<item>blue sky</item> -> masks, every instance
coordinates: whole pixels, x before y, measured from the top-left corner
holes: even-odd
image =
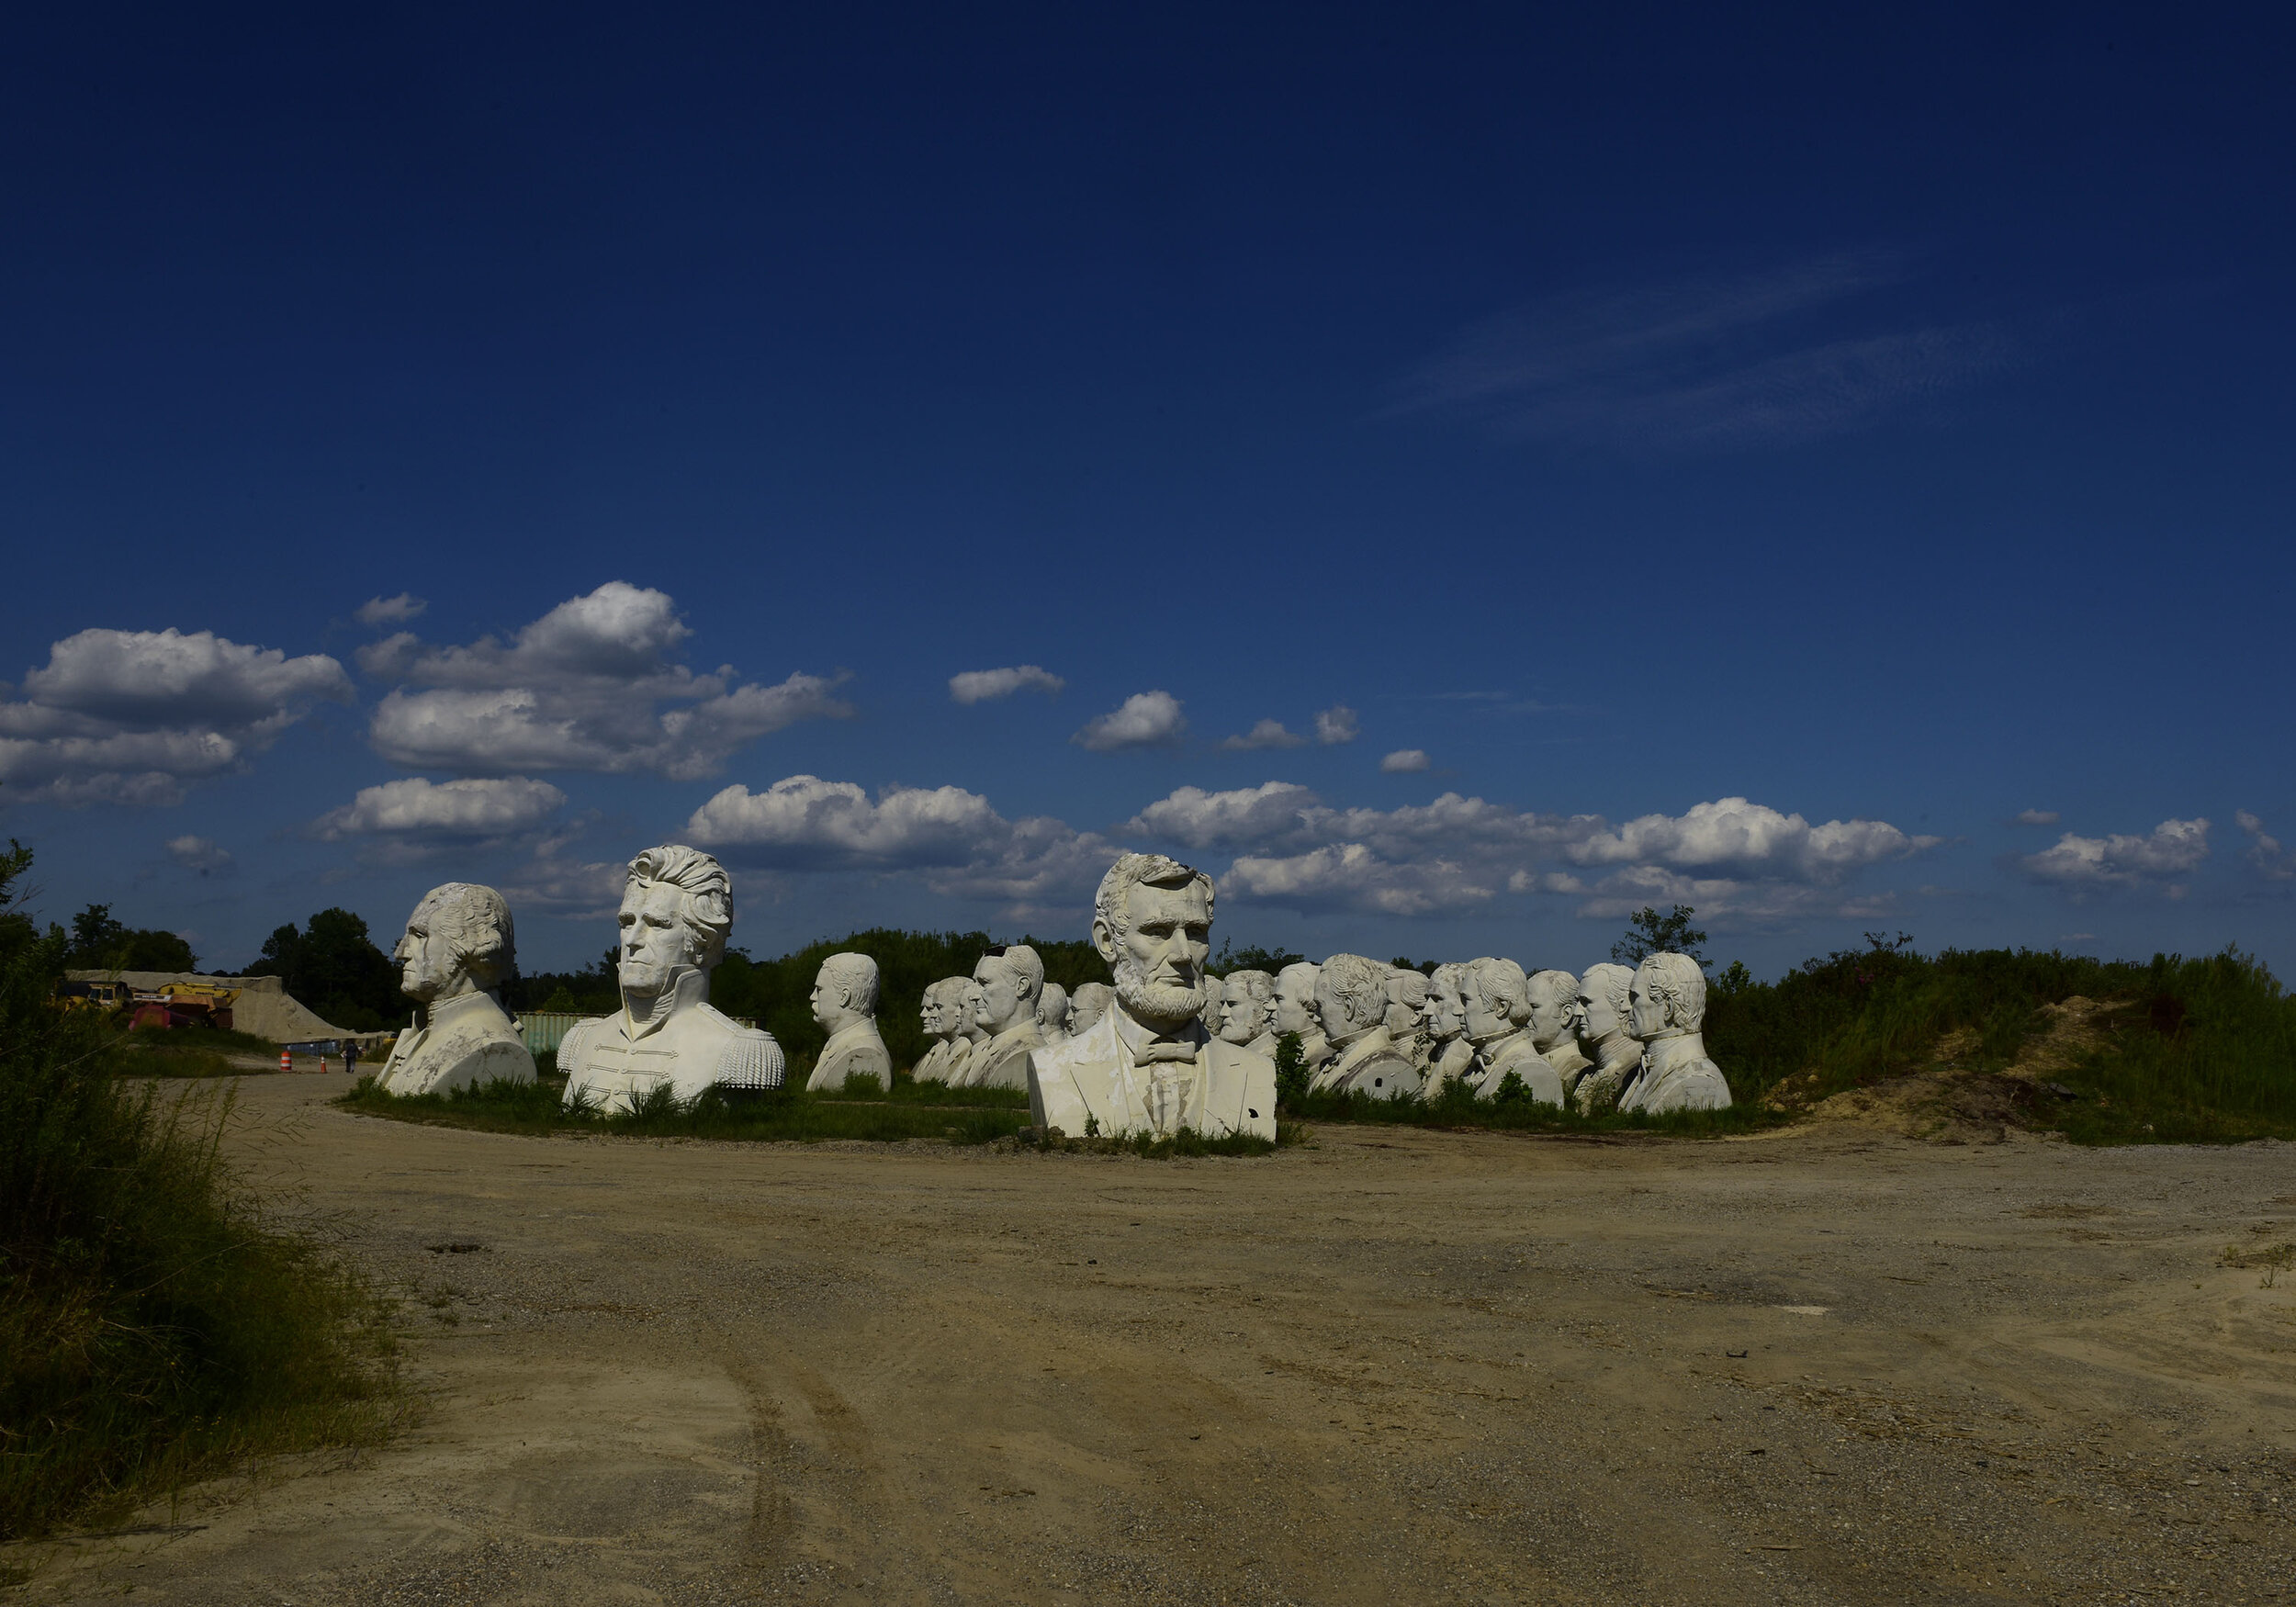
[[[1635,9],[1544,18],[1520,7],[788,12],[77,8],[16,25],[0,63],[0,510],[15,601],[0,624],[0,829],[37,848],[43,914],[100,900],[234,965],[276,924],[341,902],[388,930],[434,882],[487,880],[510,894],[529,968],[584,961],[603,948],[617,865],[653,841],[696,840],[737,867],[737,941],[763,954],[876,922],[1080,936],[1091,886],[1117,846],[1165,847],[1220,875],[1220,931],[1243,942],[1582,966],[1643,903],[1695,905],[1716,953],[1768,973],[1880,927],[1934,945],[2058,944],[2112,955],[2239,945],[2296,965],[2296,769],[2290,757],[2291,138],[2287,21],[2265,13]]]

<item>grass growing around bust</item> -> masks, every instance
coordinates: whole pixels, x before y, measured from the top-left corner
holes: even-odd
[[[816,1093],[813,1097],[832,1100],[857,1100],[944,1107],[975,1107],[985,1108],[1027,1110],[1029,1099],[1025,1089],[1003,1088],[951,1088],[939,1082],[917,1083],[905,1076],[896,1078],[894,1088],[886,1093],[872,1077],[849,1078],[841,1090]]]
[[[547,1081],[532,1084],[494,1083],[449,1094],[402,1097],[381,1093],[366,1078],[338,1102],[345,1109],[395,1119],[540,1136],[562,1133],[806,1142],[838,1140],[894,1142],[920,1138],[974,1144],[1014,1136],[1027,1121],[1024,1096],[1017,1107],[951,1098],[947,1103],[856,1098],[785,1090],[760,1096],[729,1096],[715,1088],[685,1103],[659,1089],[636,1110],[565,1107],[558,1086]]]
[[[122,1082],[116,1033],[105,1023],[46,1007],[45,957],[17,954],[0,979],[0,1536],[38,1535],[64,1522],[117,1511],[183,1482],[265,1455],[379,1438],[397,1410],[386,1305],[323,1243],[283,1227],[222,1160],[221,1141],[232,1118],[231,1089],[210,1084],[171,1091],[152,1081]]]
[[[1281,1107],[1285,1117],[1313,1120],[1554,1133],[1648,1132],[1684,1137],[1709,1137],[1739,1134],[1782,1125],[1792,1118],[1764,1106],[1742,1102],[1722,1111],[1584,1116],[1576,1111],[1520,1097],[1483,1101],[1455,1083],[1433,1098],[1377,1099],[1363,1094],[1311,1093],[1286,1099]]]

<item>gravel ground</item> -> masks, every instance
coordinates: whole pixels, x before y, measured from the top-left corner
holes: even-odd
[[[325,1107],[343,1077],[248,1078],[247,1163],[302,1195],[405,1299],[417,1420],[381,1451],[310,1458],[194,1491],[124,1533],[0,1557],[40,1571],[13,1600],[222,1603],[1217,1602],[1924,1603],[2296,1601],[2296,1276],[2225,1264],[2224,1252],[2296,1240],[2296,1145],[2087,1152],[2054,1143],[1923,1144],[1841,1126],[1705,1144],[1322,1128],[1313,1147],[1263,1159],[1165,1162],[861,1145],[772,1146],[498,1137],[355,1118]]]

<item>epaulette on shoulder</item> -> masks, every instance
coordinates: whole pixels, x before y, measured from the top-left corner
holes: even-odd
[[[769,1032],[736,1026],[721,1050],[715,1081],[730,1087],[750,1089],[777,1089],[783,1085],[786,1063],[781,1048]]]

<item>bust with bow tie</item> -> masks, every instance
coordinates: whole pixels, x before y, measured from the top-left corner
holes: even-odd
[[[1276,1091],[1274,1062],[1250,1049],[1212,1037],[1202,1026],[1214,893],[1210,876],[1162,855],[1126,853],[1110,867],[1096,895],[1091,940],[1113,972],[1114,995],[1110,1007],[1087,1029],[1064,1042],[1038,1047],[1029,1056],[1028,1081],[1033,1123],[1075,1136],[1174,1135],[1184,1128],[1208,1137],[1240,1132],[1274,1140]]]
[[[375,1080],[379,1090],[401,1096],[440,1093],[497,1080],[530,1083],[535,1079],[534,1062],[498,996],[501,984],[516,975],[512,918],[500,893],[490,887],[455,882],[433,889],[418,904],[393,954],[401,968],[401,991],[428,1008],[426,1023],[402,1031]]]

